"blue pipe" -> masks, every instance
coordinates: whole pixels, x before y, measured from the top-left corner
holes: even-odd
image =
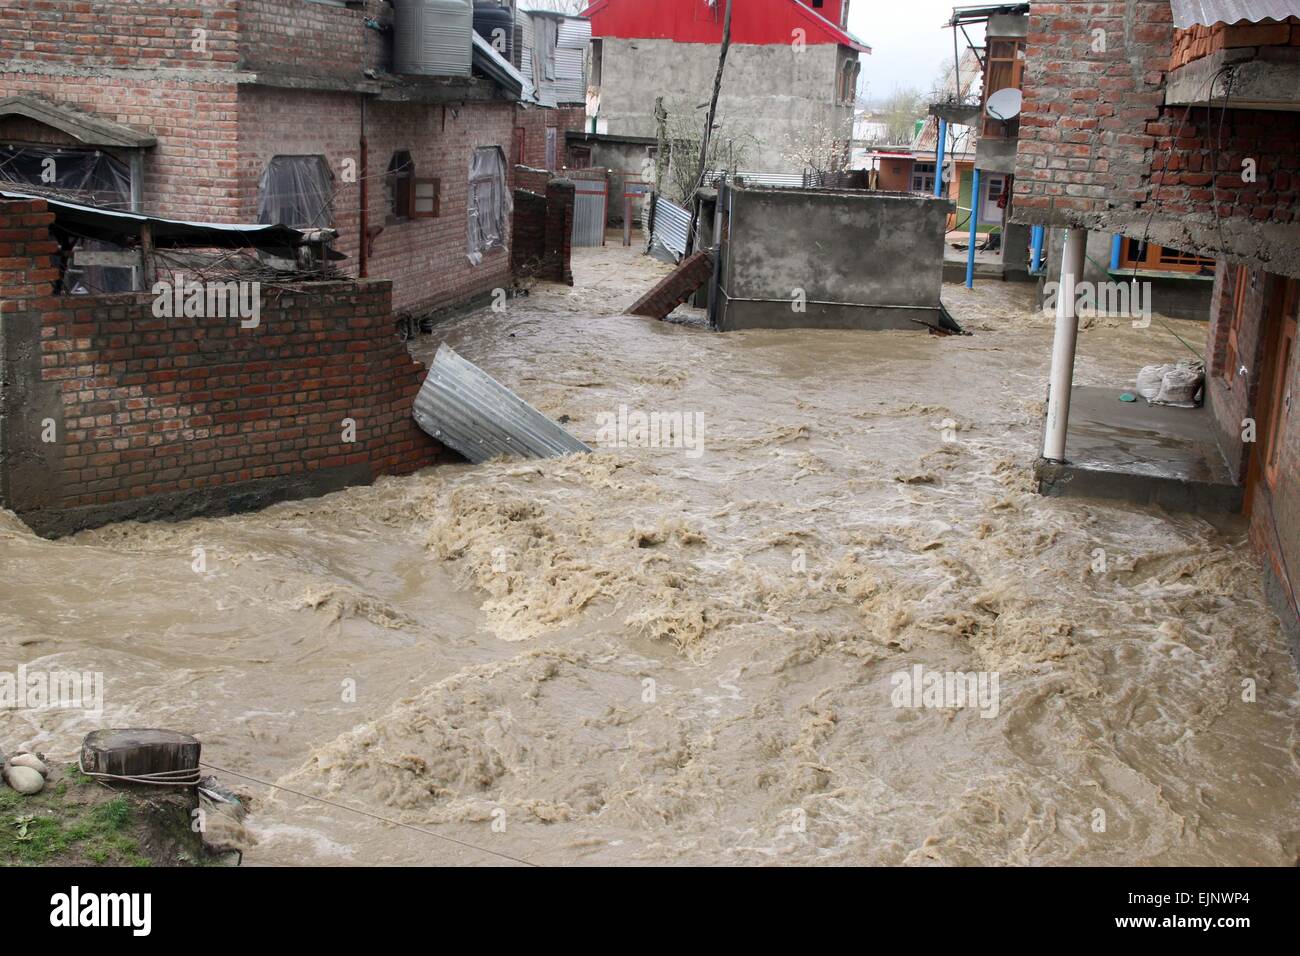
[[[1123,236],[1119,234],[1114,234],[1112,240],[1110,262],[1110,270],[1114,272],[1119,271],[1120,267],[1122,248]]]
[[[942,175],[945,152],[945,144],[947,129],[947,121],[939,117],[938,128],[938,137],[936,151],[936,158],[934,192],[935,197],[942,197],[943,193],[942,189],[943,185]]]
[[[1045,235],[1045,227],[1040,225],[1032,226],[1031,237],[1031,257],[1030,270],[1031,274],[1036,274],[1040,269],[1042,265],[1042,253]]]
[[[966,288],[973,288],[978,219],[978,210],[980,202],[980,169],[974,168],[971,201],[967,265],[965,284]]]

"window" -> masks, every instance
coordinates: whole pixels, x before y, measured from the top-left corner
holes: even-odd
[[[394,153],[388,166],[386,181],[391,219],[399,222],[410,220],[413,192],[412,187],[415,171],[415,166],[408,151],[401,150]]]
[[[482,261],[484,253],[505,247],[510,209],[510,199],[507,188],[505,160],[501,148],[495,146],[475,149],[471,159],[469,183],[467,253],[469,260],[476,265]]]
[[[545,134],[545,168],[553,172],[557,166],[557,127],[546,127]]]
[[[517,165],[526,165],[526,128],[522,127],[515,127],[515,141],[516,152],[515,161]]]
[[[1236,378],[1240,367],[1240,353],[1239,338],[1246,310],[1247,293],[1250,283],[1249,268],[1239,265],[1233,272],[1232,303],[1232,310],[1222,369],[1223,377],[1230,385]]]
[[[984,86],[984,105],[986,106],[990,95],[1000,90],[1008,88],[1021,89],[1025,64],[1025,49],[1023,40],[1013,39],[989,39]],[[993,138],[1013,138],[1018,136],[1019,117],[1004,121],[993,118],[985,112],[982,135]]]
[[[317,155],[304,156],[276,156],[271,159],[259,185],[258,223],[284,225],[296,228],[323,228],[333,225],[332,203],[333,189],[333,175],[324,157]]]
[[[914,164],[912,176],[911,191],[927,194],[933,194],[935,183],[935,174],[936,164],[932,162],[919,161]]]
[[[1214,275],[1214,260],[1206,257],[1169,248],[1150,243],[1143,243],[1139,240],[1126,238],[1121,245],[1120,265],[1122,269],[1135,269],[1158,272],[1183,272],[1204,275]]]

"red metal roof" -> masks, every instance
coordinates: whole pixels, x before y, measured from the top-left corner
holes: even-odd
[[[686,43],[721,43],[724,0],[719,0],[716,9],[701,0],[596,0],[580,15],[591,20],[593,38],[610,37],[633,39],[666,39]],[[811,44],[832,43],[849,47],[860,52],[871,53],[870,47],[798,0],[742,0],[733,7],[732,42],[740,44],[768,45],[791,44],[794,29],[803,29],[805,42]]]

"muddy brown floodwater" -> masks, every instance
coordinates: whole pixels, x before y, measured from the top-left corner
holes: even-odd
[[[665,268],[615,245],[575,253],[576,288],[541,285],[499,315],[485,310],[442,326],[414,349],[424,359],[444,340],[592,444],[602,416],[635,411],[703,415],[699,448],[611,447],[561,460],[448,466],[254,514],[173,524],[119,524],[50,543],[0,513],[0,646],[5,665],[103,671],[107,683],[104,719],[63,711],[0,712],[0,742],[72,756],[85,732],[103,725],[172,727],[200,735],[206,761],[500,853],[542,863],[1295,864],[1300,843],[1297,676],[1242,535],[1190,517],[1110,503],[1038,498],[1031,483],[1052,329],[1021,285],[945,286],[945,301],[975,335],[942,339],[912,332],[759,331],[725,334],[616,314]],[[255,798],[247,863],[501,863],[488,853],[227,777]],[[1181,357],[1182,347],[1159,322],[1144,331],[1110,320],[1081,332],[1078,377],[1084,384],[1128,385],[1140,365]],[[916,667],[997,675],[998,708],[893,706],[893,675]],[[1191,343],[1204,342],[1202,323],[1166,323]]]

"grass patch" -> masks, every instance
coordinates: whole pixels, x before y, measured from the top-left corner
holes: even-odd
[[[116,793],[98,785],[73,767],[52,771],[46,787],[40,794],[24,796],[0,784],[0,865],[86,865],[149,866],[155,863],[202,862],[202,853],[197,850],[197,837],[189,833],[187,808],[176,802],[160,805],[159,794],[136,795],[129,792]]]

